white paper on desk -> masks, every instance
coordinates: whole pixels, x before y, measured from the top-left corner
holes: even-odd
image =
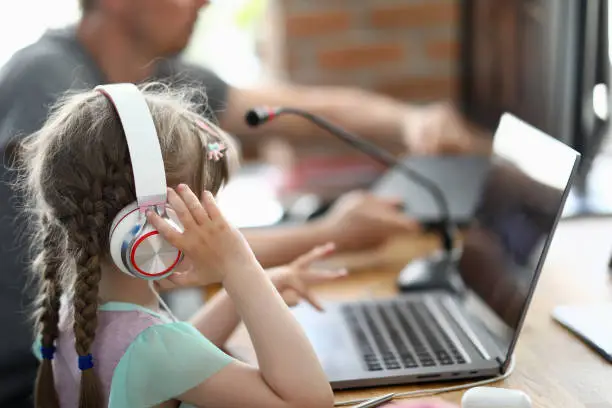
[[[612,304],[602,304],[598,305],[576,306],[560,306],[556,308],[553,313],[553,317],[561,324],[576,332],[579,336],[583,336],[589,341],[595,344],[611,357],[612,355],[612,323]]]

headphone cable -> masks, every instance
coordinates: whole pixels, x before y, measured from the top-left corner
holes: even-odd
[[[154,282],[155,281],[151,280],[147,282],[150,289],[155,296],[162,308],[170,317],[174,322],[179,322],[179,320],[172,312],[166,303],[162,298],[157,291],[154,286]]]

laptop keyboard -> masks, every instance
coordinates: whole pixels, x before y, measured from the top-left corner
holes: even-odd
[[[370,302],[366,304],[347,304],[342,307],[342,312],[355,339],[368,371],[395,370],[403,368],[432,367],[466,363],[465,358],[456,345],[442,328],[425,302],[401,299],[396,299],[391,301],[378,302]]]

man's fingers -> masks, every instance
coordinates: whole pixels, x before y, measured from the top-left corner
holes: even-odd
[[[403,206],[404,204],[404,199],[400,197],[391,196],[389,197],[377,197],[378,200],[382,203],[386,205],[394,207]]]
[[[385,224],[393,228],[407,232],[415,232],[420,231],[421,227],[419,222],[413,219],[407,217],[403,214],[398,212],[384,211],[386,212],[380,212],[372,215],[372,217],[380,222]]]
[[[400,197],[377,197],[377,200],[381,200],[380,201],[383,205],[387,207],[391,207],[397,210],[402,211],[406,208],[406,203],[404,199]]]
[[[295,267],[300,268],[306,267],[314,262],[323,258],[329,255],[335,251],[336,247],[333,242],[329,242],[329,243],[316,247],[310,251],[296,259],[294,262]]]

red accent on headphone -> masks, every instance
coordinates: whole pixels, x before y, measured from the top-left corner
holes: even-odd
[[[171,266],[161,272],[153,274],[146,272],[139,268],[139,267],[135,261],[135,253],[138,247],[143,241],[152,236],[160,234],[156,230],[148,233],[139,238],[134,244],[131,251],[130,256],[130,261],[133,267],[140,273],[146,276],[151,277],[157,277],[165,274],[171,271],[179,262],[181,258],[181,251],[178,251],[177,257]]]

